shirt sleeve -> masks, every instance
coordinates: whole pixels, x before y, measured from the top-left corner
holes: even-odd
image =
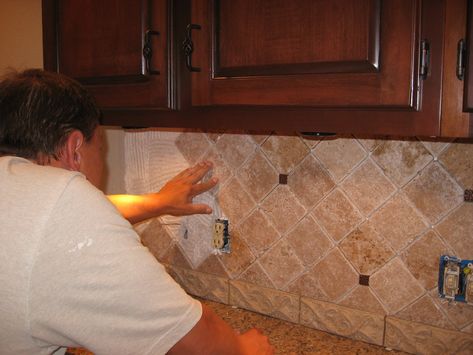
[[[75,177],[69,184],[58,201],[51,215],[38,250],[30,281],[30,333],[39,343],[67,346],[82,346],[97,354],[164,354],[179,340],[193,328],[202,315],[201,303],[189,296],[166,272],[164,268],[141,243],[135,231],[103,194],[81,177]]]

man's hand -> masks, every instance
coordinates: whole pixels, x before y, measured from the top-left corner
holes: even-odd
[[[274,348],[269,342],[268,337],[258,330],[254,328],[238,336],[239,338],[240,348],[243,354],[254,355],[252,354],[267,355],[272,355],[274,352]]]

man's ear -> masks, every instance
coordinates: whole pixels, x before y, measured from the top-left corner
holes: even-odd
[[[63,167],[69,170],[76,171],[80,171],[81,161],[81,154],[80,149],[84,141],[84,137],[82,133],[77,130],[73,130],[69,135],[62,149],[58,160],[62,163]]]

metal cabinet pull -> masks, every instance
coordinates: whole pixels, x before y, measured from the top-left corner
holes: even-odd
[[[456,74],[458,79],[460,80],[464,80],[465,73],[466,57],[467,50],[466,47],[466,43],[465,39],[460,39],[457,46],[457,57]]]
[[[145,33],[143,52],[143,56],[145,60],[146,73],[150,75],[158,75],[161,73],[157,70],[154,70],[151,66],[151,61],[153,53],[151,42],[151,37],[154,35],[158,36],[160,34],[158,31],[148,30]]]
[[[194,45],[192,39],[192,30],[200,30],[201,26],[197,24],[188,24],[186,30],[186,35],[182,45],[183,45],[183,49],[186,59],[186,66],[190,72],[199,72],[202,70],[198,67],[193,67],[192,64],[192,54],[194,50]]]

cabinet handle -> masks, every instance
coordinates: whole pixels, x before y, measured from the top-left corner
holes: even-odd
[[[153,53],[151,42],[151,37],[154,35],[158,36],[160,34],[158,31],[148,30],[145,33],[145,37],[143,51],[143,56],[145,60],[146,73],[150,75],[158,75],[161,73],[157,70],[152,69],[151,65],[151,61]]]
[[[194,45],[192,39],[192,30],[200,30],[201,26],[197,24],[188,24],[186,28],[186,35],[182,45],[183,45],[183,49],[186,59],[186,66],[190,72],[199,72],[202,70],[198,67],[193,67],[192,64],[192,54],[194,50]]]
[[[420,68],[419,75],[421,79],[426,80],[428,76],[430,64],[430,44],[428,40],[425,39],[421,41],[421,46],[420,50],[421,50],[420,56],[421,54],[420,61]]]
[[[467,52],[466,47],[466,43],[465,39],[460,39],[457,46],[457,57],[456,74],[458,79],[460,80],[464,80],[465,71],[466,55]]]

